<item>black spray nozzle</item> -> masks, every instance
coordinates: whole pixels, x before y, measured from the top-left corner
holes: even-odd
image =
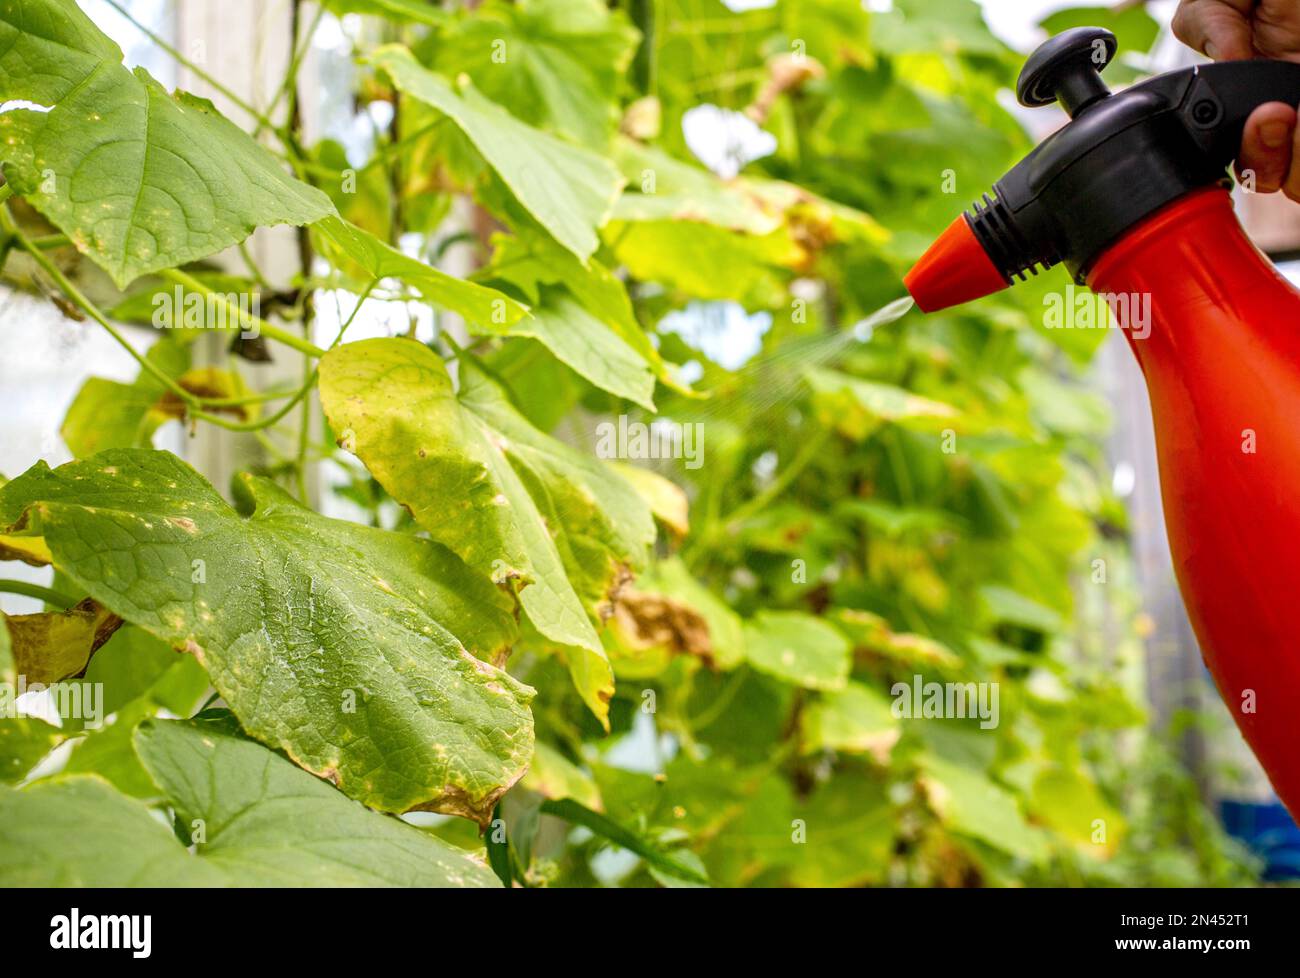
[[[1157,210],[1191,192],[1226,180],[1226,168],[1238,154],[1246,120],[1255,108],[1270,101],[1300,104],[1300,63],[1258,60],[1210,64],[1160,75],[1113,95],[1099,75],[1116,53],[1115,35],[1101,28],[1080,27],[1050,38],[1029,57],[1016,86],[1020,103],[1032,107],[1059,102],[1073,118],[1006,174],[966,217],[972,231],[1006,282],[1063,262],[1081,282],[1092,262],[1124,233]]]

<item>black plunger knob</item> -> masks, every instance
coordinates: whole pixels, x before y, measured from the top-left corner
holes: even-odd
[[[1063,32],[1040,45],[1029,58],[1019,76],[1016,91],[1019,102],[1028,107],[1047,106],[1059,100],[1071,118],[1093,103],[1112,94],[1099,74],[1112,60],[1117,50],[1116,36],[1106,29],[1094,27],[1080,27]]]

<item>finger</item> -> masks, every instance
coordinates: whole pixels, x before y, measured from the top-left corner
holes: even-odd
[[[1253,174],[1253,190],[1262,193],[1273,193],[1284,185],[1293,162],[1293,144],[1297,122],[1297,110],[1284,103],[1272,102],[1257,107],[1247,120],[1237,166],[1238,177],[1249,186]]]
[[[1182,0],[1172,23],[1175,35],[1186,44],[1216,61],[1249,59],[1255,55],[1249,18],[1255,0]]]
[[[1291,146],[1291,155],[1289,163],[1289,172],[1283,184],[1282,188],[1287,197],[1300,203],[1300,125],[1293,131]]]

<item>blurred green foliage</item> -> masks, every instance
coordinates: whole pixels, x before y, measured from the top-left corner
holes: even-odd
[[[696,861],[717,885],[1239,884],[1253,878],[1249,862],[1202,807],[1193,784],[1144,728],[1141,654],[1123,508],[1109,490],[1100,445],[1110,423],[1106,405],[1081,379],[1106,330],[1043,330],[1043,295],[1066,281],[1059,269],[970,307],[853,329],[902,293],[901,275],[927,244],[1032,145],[1003,102],[1023,58],[992,36],[971,0],[899,0],[883,15],[835,0],[791,0],[737,14],[716,0],[641,0],[605,15],[599,3],[490,3],[452,18],[419,44],[426,63],[462,73],[519,117],[613,156],[630,183],[602,234],[601,262],[625,270],[636,317],[667,362],[699,365],[693,393],[660,388],[660,417],[703,427],[705,464],[658,466],[688,492],[691,530],[620,601],[605,640],[618,677],[608,736],[582,706],[557,659],[523,647],[511,666],[541,691],[535,703],[539,740],[567,772],[512,793],[502,808],[530,854],[517,879],[551,884],[684,882],[596,833],[530,817],[529,792],[560,798],[575,793],[658,848]],[[597,420],[629,410],[526,341],[506,341],[490,357],[535,423],[583,443]],[[703,104],[746,116],[775,138],[775,149],[724,181],[704,172],[688,146],[682,121]],[[890,687],[920,681],[998,684],[1000,723],[895,717]],[[1139,9],[1112,18],[1131,54],[1154,40],[1154,22]],[[500,36],[526,67],[505,73],[469,39]],[[759,353],[737,369],[731,358],[748,334],[763,333]],[[1105,647],[1090,637],[1103,615],[1120,626]],[[1048,24],[1060,30],[1088,14],[1064,11]]]

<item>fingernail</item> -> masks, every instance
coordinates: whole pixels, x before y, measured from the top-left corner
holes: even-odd
[[[1277,121],[1266,123],[1260,127],[1260,139],[1264,146],[1271,149],[1281,148],[1287,144],[1290,138],[1290,127],[1284,122]]]
[[[1217,53],[1217,48],[1213,42],[1207,42],[1205,46],[1205,55],[1212,60],[1218,60]]]

